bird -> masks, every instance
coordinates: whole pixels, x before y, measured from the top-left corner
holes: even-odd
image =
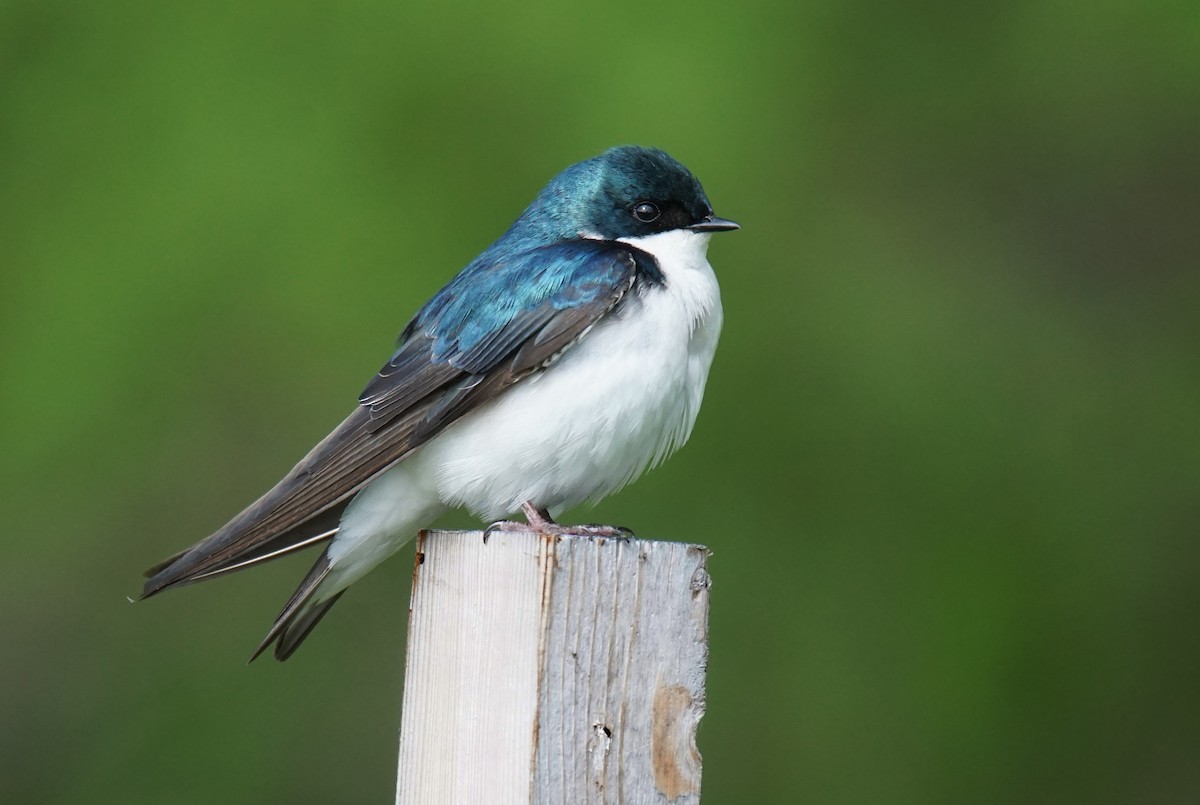
[[[324,549],[250,659],[273,646],[276,659],[286,661],[348,588],[447,510],[465,508],[495,529],[587,534],[628,533],[615,527],[559,525],[553,518],[579,503],[597,501],[624,486],[685,444],[694,426],[723,322],[719,285],[706,255],[711,234],[740,228],[737,223],[716,216],[701,184],[687,168],[661,149],[626,144],[572,165],[553,178],[506,231],[429,300],[402,330],[395,353],[365,387],[353,412],[266,493],[210,536],[147,570],[141,598],[253,566],[324,542]],[[521,511],[529,525],[500,519]]]

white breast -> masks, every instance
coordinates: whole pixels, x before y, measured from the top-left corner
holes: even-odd
[[[527,499],[556,513],[588,499],[595,501],[619,488],[681,446],[689,437],[701,400],[722,320],[718,283],[705,255],[710,235],[680,230],[628,241],[655,256],[665,277],[665,286],[647,286],[630,294],[616,311],[601,321],[547,370],[514,386],[493,402],[452,424],[408,461],[415,474],[434,474],[439,497],[447,506],[464,506],[486,521],[510,514]]]

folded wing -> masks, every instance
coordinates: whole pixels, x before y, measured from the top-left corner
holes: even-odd
[[[148,570],[142,597],[271,559],[333,537],[342,510],[357,491],[450,424],[555,358],[589,328],[615,308],[638,280],[654,282],[661,277],[651,256],[620,242],[580,240],[499,256],[486,252],[433,297],[405,329],[399,349],[364,390],[358,407],[273,488],[209,538]]]

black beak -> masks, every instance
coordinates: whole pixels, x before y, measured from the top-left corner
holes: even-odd
[[[707,232],[730,231],[739,229],[740,225],[733,221],[717,217],[714,215],[710,215],[702,220],[688,227],[691,231],[702,232]]]

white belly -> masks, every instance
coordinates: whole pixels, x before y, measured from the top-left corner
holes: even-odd
[[[627,296],[619,310],[602,321],[547,370],[508,389],[497,400],[455,422],[409,460],[415,471],[434,475],[438,497],[446,506],[465,507],[487,521],[512,513],[526,500],[556,512],[612,493],[682,445],[692,430],[717,342],[722,317],[717,282],[705,256],[709,235],[675,230],[631,243],[655,255],[665,276],[665,286],[648,286]]]
[[[490,403],[458,420],[408,458],[370,483],[349,505],[327,555],[334,568],[322,586],[321,600],[346,587],[400,547],[447,507],[465,507],[487,522],[515,512],[527,500],[554,513],[613,492],[682,445],[689,435],[700,405],[722,320],[718,284],[705,256],[709,235],[677,230],[630,242],[656,256],[666,283],[630,293],[616,312],[606,317],[541,374],[519,382]]]

